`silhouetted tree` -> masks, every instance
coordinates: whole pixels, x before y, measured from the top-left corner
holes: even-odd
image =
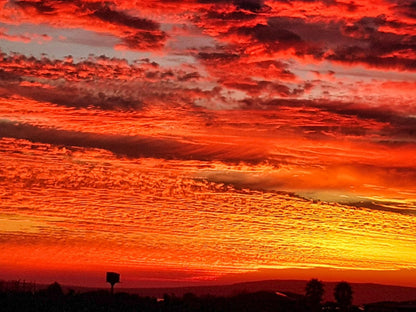
[[[340,308],[341,312],[349,311],[350,308],[352,303],[353,293],[351,286],[346,282],[344,281],[337,284],[334,290],[334,297]]]
[[[45,292],[48,297],[55,298],[59,298],[63,296],[63,292],[61,287],[59,283],[55,282],[54,283],[49,285],[46,290],[46,292]]]
[[[320,311],[321,309],[321,304],[324,292],[324,286],[322,282],[315,278],[309,281],[306,286],[305,290],[306,294],[305,295],[307,302],[308,305],[312,312],[313,311]]]

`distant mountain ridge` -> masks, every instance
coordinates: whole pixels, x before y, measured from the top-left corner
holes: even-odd
[[[174,295],[181,297],[187,293],[192,293],[198,296],[210,295],[217,296],[233,296],[242,293],[251,293],[261,291],[266,291],[304,295],[307,280],[262,280],[264,281],[245,282],[225,285],[203,286],[173,287],[147,288],[129,288],[115,287],[115,292],[125,292],[142,296],[162,298],[164,294]],[[353,292],[353,304],[360,305],[370,303],[390,301],[400,302],[407,301],[416,301],[416,288],[410,287],[377,284],[371,283],[348,283],[352,286]],[[324,286],[325,292],[324,297],[324,301],[334,301],[333,293],[335,286],[338,282],[324,282]],[[87,287],[68,285],[63,285],[62,287],[66,292],[70,289],[80,292],[86,292],[99,290],[110,288]],[[48,286],[37,284],[36,289],[46,288]],[[3,281],[3,283],[14,283],[12,282],[7,282]]]
[[[249,293],[259,291],[286,292],[291,293],[304,294],[304,290],[307,282],[306,280],[263,280],[265,281],[246,282],[227,285],[209,286],[174,287],[168,288],[119,288],[115,290],[138,294],[142,296],[148,296],[160,298],[165,294],[174,294],[180,297],[187,293],[192,293],[199,296],[205,295],[224,296],[230,296],[245,292]],[[350,283],[354,292],[353,297],[355,305],[384,301],[407,301],[416,300],[416,288],[410,287],[396,286],[367,283]],[[333,293],[335,286],[338,282],[324,282],[325,288],[324,301],[334,301]]]

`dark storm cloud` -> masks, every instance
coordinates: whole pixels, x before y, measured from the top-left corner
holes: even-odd
[[[210,53],[200,52],[197,57],[210,73],[217,78],[217,82],[227,89],[236,89],[244,92],[251,96],[258,96],[266,94],[270,96],[280,96],[285,97],[298,95],[311,86],[305,84],[294,87],[285,85],[284,82],[296,80],[296,76],[287,69],[287,65],[281,62],[272,60],[262,61],[253,61],[248,57],[225,52],[221,53]],[[256,79],[251,78],[256,76]]]
[[[398,34],[378,30],[384,26],[399,29],[405,25],[397,21],[388,20],[384,15],[377,17],[363,17],[352,24],[348,24],[342,20],[329,22],[320,21],[312,22],[302,18],[282,17],[272,17],[267,20],[267,24],[258,24],[254,26],[247,26],[233,27],[228,30],[228,35],[236,35],[240,37],[249,37],[255,42],[263,44],[266,52],[275,52],[293,48],[294,54],[300,57],[311,56],[318,60],[325,59],[350,64],[366,64],[371,67],[414,71],[416,67],[416,60],[407,52],[416,50],[416,36],[405,34]]]
[[[258,24],[254,26],[248,26],[234,27],[229,30],[228,34],[251,38],[253,41],[264,45],[266,51],[271,53],[288,49],[293,48],[297,56],[311,55],[319,59],[324,54],[325,50],[324,40],[339,39],[339,31],[332,25],[329,26],[324,23],[308,23],[300,18],[274,17],[268,19],[267,24]]]
[[[378,68],[389,69],[396,69],[412,71],[416,71],[416,59],[409,59],[397,56],[381,56],[371,55],[369,50],[354,46],[352,47],[347,47],[336,50],[334,54],[328,55],[328,60],[337,61],[344,63],[355,64],[366,64],[372,67]]]
[[[217,70],[220,66],[225,67],[223,73],[226,76],[230,74],[236,74],[243,78],[244,77],[249,77],[253,75],[258,77],[261,76],[273,80],[277,79],[284,80],[295,80],[295,76],[288,68],[288,64],[275,60],[264,60],[254,61],[247,57],[233,53],[225,52],[201,52],[194,56],[208,68],[212,71]]]
[[[13,53],[8,54],[4,53],[0,53],[0,66],[4,71],[17,76],[26,77],[33,77],[53,80],[64,79],[68,81],[84,81],[104,79],[122,79],[122,77],[141,77],[146,70],[157,70],[158,66],[156,63],[150,63],[146,60],[138,61],[134,64],[130,66],[124,59],[111,58],[104,56],[95,57],[91,56],[87,59],[75,63],[70,55],[62,60],[51,59],[45,56],[41,58],[29,57],[21,54]]]
[[[24,9],[33,8],[40,14],[56,14],[65,9],[65,5],[72,5],[78,9],[79,13],[81,13],[92,18],[96,18],[105,22],[117,25],[126,26],[133,29],[150,30],[158,30],[160,26],[158,23],[147,19],[131,16],[121,11],[114,10],[115,5],[110,2],[90,2],[79,0],[70,1],[68,0],[60,0],[26,1],[22,0],[13,2],[18,6]]]
[[[234,61],[239,59],[239,55],[233,53],[211,52],[213,53],[205,52],[200,52],[197,57],[203,61],[214,62],[222,62],[220,63]]]
[[[251,11],[256,12],[261,10],[264,6],[264,1],[262,0],[236,0],[232,1],[237,5],[237,7],[242,9]]]
[[[244,91],[253,96],[259,95],[261,93],[267,91],[271,94],[278,95],[283,97],[287,97],[293,94],[290,88],[284,85],[267,81],[248,81],[246,82],[224,82],[223,85],[229,88],[238,89]]]
[[[214,161],[216,160],[228,163],[238,163],[242,162],[251,163],[259,163],[265,160],[267,156],[263,149],[247,151],[244,146],[214,143],[215,144],[202,144],[179,141],[174,139],[139,136],[107,135],[72,131],[42,128],[26,124],[22,124],[5,121],[0,122],[0,137],[6,137],[29,140],[29,141],[68,147],[98,148],[107,150],[119,156],[124,156],[132,158],[150,157],[151,158],[187,160]]]
[[[159,29],[160,25],[153,21],[146,19],[134,17],[122,12],[110,8],[108,4],[102,3],[87,3],[82,5],[94,12],[89,15],[95,17],[105,22],[108,22],[113,24],[126,26],[135,29],[150,30],[150,31]]]
[[[341,8],[345,8],[349,11],[352,12],[356,11],[359,7],[354,1],[351,1],[347,3],[334,0],[274,0],[274,1],[282,3],[289,4],[293,6],[295,5],[299,5],[299,3],[321,3],[329,7],[330,6],[335,6]]]
[[[180,68],[173,70],[160,68],[158,64],[145,59],[136,61],[130,65],[125,59],[109,58],[104,56],[96,57],[91,56],[86,60],[75,62],[70,56],[63,60],[55,60],[44,57],[39,59],[18,54],[10,54],[0,53],[0,92],[6,96],[19,95],[42,102],[48,102],[63,106],[81,108],[93,107],[105,110],[136,110],[142,108],[146,100],[152,101],[159,100],[184,100],[188,103],[193,101],[192,94],[198,97],[205,97],[210,95],[195,88],[188,89],[187,82],[201,80],[200,74],[195,71],[184,70]]]
[[[240,21],[251,20],[257,17],[256,16],[256,15],[252,13],[248,14],[247,13],[242,11],[224,12],[220,12],[213,10],[209,10],[206,15],[205,17],[209,19],[219,20],[224,21]]]
[[[52,5],[53,3],[49,1],[13,1],[13,3],[22,8],[25,9],[33,8],[34,9],[40,14],[56,14],[56,10],[54,6]]]
[[[201,3],[212,4],[224,4],[231,3],[235,5],[238,9],[249,10],[247,11],[258,12],[263,10],[268,7],[267,6],[266,7],[263,0],[200,0],[197,2]]]
[[[114,94],[114,91],[110,91],[109,94],[100,91],[96,92],[86,89],[82,89],[78,87],[59,87],[51,89],[45,88],[22,87],[16,88],[17,94],[42,102],[48,102],[63,106],[79,108],[86,108],[91,107],[98,108],[102,110],[136,110],[142,108],[143,104],[140,100],[135,97],[123,94],[121,95]]]
[[[328,59],[349,63],[362,63],[367,64],[373,67],[384,68],[395,68],[403,70],[416,70],[416,58],[405,57],[401,56],[408,51],[416,51],[416,36],[408,35],[402,35],[384,32],[377,30],[381,26],[388,26],[394,28],[400,28],[401,24],[397,22],[388,22],[384,16],[380,16],[375,18],[364,17],[356,22],[352,25],[343,25],[341,28],[343,35],[356,40],[356,42],[350,42],[334,49],[334,52],[328,55]]]
[[[373,210],[392,212],[410,216],[416,216],[416,209],[413,209],[406,206],[405,207],[401,207],[395,202],[372,201],[371,201],[360,201],[362,202],[358,202],[346,203],[350,206],[352,206],[360,208],[365,208]]]
[[[262,107],[273,109],[277,109],[281,107],[309,107],[318,108],[325,111],[336,113],[342,115],[355,116],[362,119],[372,119],[384,122],[390,121],[395,118],[396,115],[392,115],[392,112],[370,107],[364,106],[360,106],[353,103],[349,103],[328,101],[312,100],[280,99],[271,100],[262,102],[257,102],[257,104],[254,102],[247,102],[249,108],[255,105],[261,105],[258,107]]]
[[[3,83],[17,82],[21,81],[21,77],[18,74],[11,72],[6,71],[2,69],[0,69],[0,86],[2,86],[6,87],[7,85]]]
[[[179,81],[187,81],[198,80],[202,77],[201,76],[198,72],[191,72],[193,73],[189,73],[179,77],[178,78]]]
[[[91,148],[99,148],[108,150],[116,154],[132,157],[165,157],[172,158],[176,150],[182,145],[174,140],[155,139],[143,137],[113,136],[62,130],[50,129],[44,129],[29,125],[1,121],[0,134],[1,137],[10,137],[18,139],[25,139],[30,141],[63,146],[73,146]]]
[[[363,7],[359,2],[344,3],[333,0],[313,1],[309,0],[291,1],[278,1],[294,7],[308,2],[322,4],[329,7],[338,7],[345,11],[357,11],[358,20],[352,20],[317,18],[280,16],[269,13],[263,14],[268,7],[263,0],[200,0],[195,3],[187,3],[187,8],[195,13],[194,22],[201,28],[209,28],[225,41],[229,40],[236,53],[241,54],[254,43],[263,45],[265,53],[271,53],[292,49],[295,56],[302,58],[311,56],[317,60],[326,60],[349,64],[364,64],[371,67],[412,71],[416,70],[416,61],[411,52],[416,50],[416,37],[409,33],[405,34],[399,30],[410,26],[407,21],[382,15],[369,17],[362,13],[360,18],[358,8]],[[80,28],[90,24],[95,32],[99,27],[104,32],[110,31],[121,40],[116,48],[135,50],[161,50],[168,39],[168,34],[160,28],[160,24],[150,19],[133,16],[126,5],[124,10],[114,2],[93,2],[77,0],[73,1],[64,0],[26,1],[21,0],[13,2],[22,10],[33,15],[33,10],[45,20],[49,16],[58,17],[61,12],[67,15],[70,8],[74,10],[74,23],[79,23]],[[408,0],[390,0],[390,9],[404,16],[411,17],[415,15],[415,2]],[[395,34],[380,28],[389,27],[397,30]],[[256,23],[252,22],[260,16]],[[244,36],[244,40],[237,39]]]
[[[27,9],[35,10],[37,15],[41,16],[44,20],[46,16],[54,16],[55,19],[59,18],[59,14],[68,14],[68,10],[72,10],[73,17],[72,26],[77,24],[84,28],[86,24],[90,24],[94,31],[100,30],[105,33],[110,32],[119,37],[122,43],[118,46],[128,49],[139,50],[153,50],[162,48],[167,38],[167,34],[160,29],[160,24],[151,20],[130,15],[123,11],[115,9],[116,5],[111,2],[92,2],[77,0],[72,1],[66,0],[59,0],[55,1],[47,0],[38,2],[36,1],[22,1],[14,2],[15,5],[30,14],[34,13]],[[44,23],[54,22],[54,21],[43,20]],[[119,26],[121,29],[114,29],[114,26]],[[105,24],[112,27],[108,28]],[[97,22],[101,22],[99,26]]]
[[[92,18],[97,18],[102,21],[110,24],[124,26],[130,29],[138,31],[122,37],[123,44],[127,49],[137,50],[158,49],[162,48],[167,38],[167,34],[160,30],[160,24],[148,19],[131,16],[123,12],[118,11],[110,7],[108,3],[103,3],[100,2],[96,3],[83,3],[79,6],[84,10],[94,12],[88,15]]]
[[[71,61],[52,60],[45,57],[41,59],[15,54],[9,55],[1,54],[0,65],[2,69],[0,72],[1,79],[0,86],[7,95],[17,94],[43,102],[49,102],[60,105],[72,107],[97,107],[103,109],[136,109],[141,107],[141,103],[138,99],[116,90],[112,91],[110,86],[105,90],[96,90],[97,84],[94,89],[88,87],[88,82],[101,80],[116,79],[118,75],[128,75],[142,77],[144,70],[137,66],[128,67],[122,60],[101,57],[77,63]],[[83,82],[83,85],[77,84],[77,82]],[[109,64],[98,64],[100,62]]]
[[[278,27],[274,27],[274,25],[263,25],[259,24],[253,27],[243,27],[238,29],[239,34],[252,36],[256,39],[261,42],[278,42],[279,44],[284,43],[294,44],[295,43],[301,42],[300,36],[293,32],[289,30],[282,28]]]
[[[413,19],[416,19],[416,1],[414,0],[388,0],[395,5],[395,10],[396,10],[404,16],[409,17]]]
[[[224,87],[241,90],[252,96],[257,96],[263,93],[267,93],[271,96],[275,96],[286,97],[297,96],[304,93],[304,91],[309,89],[311,86],[308,84],[294,88],[291,88],[285,85],[276,82],[268,81],[261,80],[261,81],[249,79],[238,81],[220,81]]]
[[[62,106],[81,108],[85,108],[92,107],[104,110],[136,110],[142,108],[143,103],[138,99],[132,96],[125,94],[117,94],[109,88],[103,92],[86,88],[82,88],[79,86],[58,84],[53,87],[39,83],[27,81],[16,75],[0,71],[0,95],[7,97],[17,94],[24,97],[33,99],[42,102],[47,102]]]
[[[158,49],[162,48],[167,38],[166,32],[154,32],[142,31],[131,35],[129,35],[123,38],[123,44],[121,45],[129,49],[135,50]]]
[[[299,128],[316,132],[322,132],[329,131],[345,135],[365,136],[369,130],[379,134],[380,139],[377,142],[384,144],[397,144],[416,143],[416,118],[411,116],[407,116],[406,113],[402,115],[398,112],[380,107],[373,107],[351,103],[317,100],[278,99],[266,101],[262,101],[257,99],[247,99],[242,102],[247,109],[262,109],[279,110],[283,108],[295,108],[298,110],[314,108],[319,111],[331,113],[334,122],[343,117],[347,117],[350,124],[328,127],[326,124],[315,126],[300,125]],[[359,129],[353,119],[360,121],[374,121],[385,124],[381,129]],[[312,111],[306,114],[314,114]],[[329,121],[325,119],[325,123]]]
[[[416,51],[416,36],[406,36],[376,32],[377,31],[371,32],[367,28],[367,34],[359,33],[363,36],[361,39],[361,44],[346,46],[341,46],[334,50],[334,52],[328,55],[327,59],[350,63],[362,63],[367,64],[373,67],[382,68],[396,68],[402,70],[407,70],[412,71],[416,70],[416,58],[402,57],[403,53],[407,51]]]

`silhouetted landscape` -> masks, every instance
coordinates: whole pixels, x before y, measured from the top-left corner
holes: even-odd
[[[276,280],[207,287],[155,288],[130,289],[115,288],[113,293],[108,289],[98,289],[66,286],[62,286],[56,282],[49,285],[39,285],[22,281],[0,281],[0,310],[5,312],[30,311],[156,311],[162,312],[167,311],[225,311],[280,311],[284,312],[331,311],[368,311],[373,312],[384,311],[416,311],[416,288],[371,284],[359,284],[343,282],[335,283],[324,283],[315,278],[308,281],[292,281]]]
[[[183,287],[161,288],[124,288],[121,290],[130,293],[136,293],[142,296],[159,297],[166,293],[173,293],[177,296],[182,296],[187,293],[193,293],[199,296],[211,295],[216,296],[232,296],[242,292],[275,291],[303,294],[307,281],[301,280],[266,280],[261,281],[237,283],[229,285],[207,286]],[[368,283],[350,283],[354,292],[353,299],[353,303],[357,305],[381,301],[408,301],[416,298],[416,288],[410,287],[397,286]],[[325,282],[325,291],[323,297],[323,301],[330,301],[334,300],[333,293],[337,282]],[[82,291],[87,289],[77,288]]]

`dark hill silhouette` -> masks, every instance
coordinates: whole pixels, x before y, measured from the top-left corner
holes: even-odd
[[[121,292],[114,293],[109,290],[99,290],[84,292],[70,291],[64,292],[61,286],[56,282],[43,289],[35,291],[24,291],[20,289],[9,290],[1,289],[0,294],[0,312],[19,312],[23,311],[34,312],[77,312],[81,311],[90,312],[136,312],[140,311],[153,312],[242,312],[309,312],[301,297],[293,297],[283,294],[263,291],[251,293],[244,293],[229,297],[215,296],[200,296],[190,293],[185,294],[180,297],[173,295],[165,294],[162,300]]]
[[[180,287],[170,288],[124,288],[121,290],[130,293],[136,293],[142,296],[148,296],[162,298],[163,294],[167,293],[182,296],[187,293],[193,293],[197,295],[232,296],[242,292],[275,291],[304,294],[307,281],[301,280],[267,280],[263,281],[239,283],[229,285],[209,286]],[[410,287],[397,286],[368,283],[349,283],[354,291],[353,300],[353,304],[358,305],[375,302],[384,301],[405,301],[416,300],[416,288]],[[324,282],[325,290],[323,301],[334,301],[333,291],[338,282]]]
[[[246,282],[227,285],[209,286],[176,287],[164,288],[126,288],[120,287],[115,289],[115,292],[124,292],[132,294],[136,294],[145,297],[163,298],[163,294],[173,294],[180,297],[187,293],[192,293],[198,296],[212,295],[213,296],[233,296],[242,293],[250,293],[262,291],[290,293],[295,294],[304,294],[307,280],[265,280],[267,281]],[[385,301],[394,301],[399,302],[416,300],[416,288],[368,283],[349,283],[353,291],[353,304],[357,305]],[[65,293],[71,289],[78,292],[89,292],[103,289],[108,291],[108,287],[104,286],[100,288],[63,285],[62,288]],[[335,286],[339,282],[324,282],[325,290],[323,302],[335,300],[333,295]],[[35,289],[46,289],[49,285],[41,285],[37,284]]]

